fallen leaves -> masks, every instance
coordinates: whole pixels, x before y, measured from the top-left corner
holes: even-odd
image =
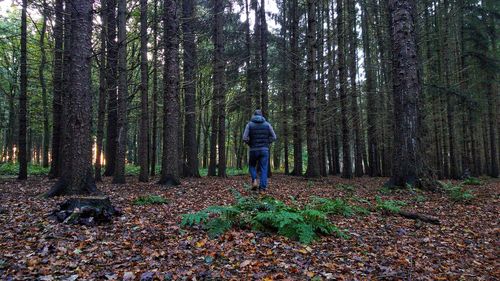
[[[52,181],[35,177],[24,183],[11,180],[0,182],[1,205],[9,212],[0,215],[0,280],[23,280],[171,280],[184,279],[284,280],[420,279],[439,280],[460,279],[499,279],[498,264],[498,222],[500,185],[496,180],[474,188],[477,196],[473,205],[454,204],[445,195],[425,193],[425,200],[413,201],[414,195],[404,191],[380,195],[379,188],[386,179],[361,178],[350,180],[329,177],[318,180],[311,186],[302,178],[273,175],[269,194],[289,204],[303,204],[311,195],[334,198],[346,195],[360,204],[373,203],[376,195],[385,200],[400,200],[408,202],[408,207],[438,217],[443,223],[439,226],[421,224],[399,217],[388,217],[377,214],[350,217],[332,216],[331,220],[342,229],[346,229],[352,238],[344,240],[333,237],[325,237],[310,245],[306,246],[280,236],[248,230],[231,230],[215,240],[209,239],[203,229],[185,230],[179,228],[180,214],[197,211],[211,205],[233,204],[230,189],[236,189],[247,196],[243,177],[186,179],[179,188],[165,189],[153,183],[139,183],[130,177],[128,185],[112,185],[107,181],[99,186],[123,212],[123,216],[115,219],[113,224],[94,227],[78,226],[59,224],[47,219],[47,215],[63,198],[43,199],[36,196],[51,187]],[[170,204],[141,206],[133,205],[133,200],[145,194],[156,194],[168,200]],[[348,193],[344,188],[335,188],[340,184],[354,186]]]

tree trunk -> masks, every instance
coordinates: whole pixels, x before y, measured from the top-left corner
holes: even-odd
[[[357,43],[356,20],[355,0],[347,0],[348,18],[348,32],[347,34],[349,42],[349,69],[351,97],[351,109],[354,140],[355,176],[359,177],[363,175],[363,156],[362,152],[364,148],[362,142],[362,138],[360,126],[360,118],[358,102],[358,96],[356,80],[357,62]]]
[[[118,70],[118,82],[117,127],[117,145],[115,164],[115,168],[112,182],[118,184],[123,184],[126,182],[125,177],[125,168],[127,145],[127,102],[128,96],[127,73],[127,60],[126,15],[127,9],[126,4],[126,0],[118,0]]]
[[[43,8],[42,15],[42,25],[40,35],[40,41],[39,41],[41,61],[40,60],[39,74],[39,78],[42,91],[43,120],[43,150],[42,167],[49,167],[49,133],[49,114],[48,107],[46,83],[44,74],[46,65],[45,37],[46,32],[47,14],[47,4],[45,0],[43,0],[42,4]]]
[[[63,62],[63,0],[56,0],[54,5],[55,15],[55,21],[53,33],[54,35],[54,51],[53,74],[53,91],[52,112],[53,116],[52,131],[51,163],[49,174],[49,178],[54,178],[60,176],[60,171],[59,169],[61,145],[60,145],[62,133],[61,121],[62,105],[62,96],[63,76],[62,72]]]
[[[117,4],[116,0],[107,0],[107,39],[107,75],[106,79],[107,83],[108,98],[107,113],[107,122],[106,145],[105,153],[106,163],[106,168],[103,176],[111,176],[114,174],[118,143],[117,136],[118,131],[117,130],[117,98],[118,100],[117,91],[117,58],[118,48],[116,34],[117,25],[116,20],[116,10]]]
[[[157,140],[158,128],[157,122],[158,118],[157,114],[158,110],[158,49],[158,36],[157,32],[158,28],[158,0],[154,0],[154,9],[153,30],[153,58],[152,56],[153,64],[153,90],[152,113],[152,128],[151,151],[151,176],[154,177],[156,173],[156,165],[158,142]]]
[[[291,75],[292,113],[293,111],[292,118],[294,162],[294,166],[292,174],[298,176],[302,175],[302,168],[303,164],[302,159],[302,128],[301,124],[302,120],[301,115],[301,106],[300,99],[298,70],[299,66],[298,39],[299,35],[298,30],[299,21],[298,16],[298,0],[292,0],[291,17]]]
[[[364,65],[366,76],[366,82],[367,108],[368,154],[369,161],[368,170],[369,175],[373,177],[382,175],[381,174],[379,163],[377,132],[377,102],[378,100],[376,96],[377,95],[374,83],[374,69],[372,63],[370,35],[369,23],[370,16],[368,13],[368,9],[366,1],[362,1],[362,25],[363,43]]]
[[[339,84],[340,82],[339,95],[341,112],[342,148],[343,157],[342,178],[352,178],[352,165],[351,160],[350,137],[347,112],[347,92],[346,88],[347,84],[346,69],[346,64],[344,54],[345,43],[344,36],[344,28],[343,24],[344,20],[343,5],[343,0],[339,0],[337,4],[337,10],[338,48]]]
[[[27,167],[28,159],[26,142],[27,136],[27,0],[22,0],[21,29],[21,46],[20,69],[20,83],[19,106],[19,124],[18,147],[18,153],[19,169],[18,180],[27,180]]]
[[[216,104],[218,108],[218,114],[217,118],[218,123],[217,128],[218,136],[217,134],[218,142],[218,177],[226,177],[226,154],[225,141],[226,137],[225,130],[225,79],[224,74],[225,74],[224,47],[223,29],[224,23],[224,6],[222,0],[213,0],[214,4],[214,28],[213,32],[214,56],[214,97],[216,97]]]
[[[307,112],[306,116],[307,138],[307,144],[308,156],[306,176],[309,177],[319,177],[320,175],[319,155],[318,134],[316,126],[317,126],[317,117],[316,112],[317,108],[317,91],[316,68],[316,54],[317,50],[316,29],[316,0],[308,0],[307,3],[308,22],[307,29],[307,78]]]
[[[179,110],[180,106],[179,95],[179,39],[178,4],[178,0],[165,0],[164,5],[164,44],[165,48],[164,57],[164,94],[163,99],[164,103],[163,132],[163,148],[161,177],[158,184],[171,186],[180,184],[180,175],[178,162],[179,140]]]
[[[408,185],[418,185],[423,188],[422,176],[424,177],[423,159],[424,153],[421,153],[421,119],[419,113],[421,91],[418,54],[416,39],[415,20],[416,22],[416,4],[414,0],[389,0],[389,10],[391,25],[391,40],[393,57],[392,61],[393,65],[393,74],[394,130],[394,139],[392,176],[388,184],[389,186],[405,187]]]
[[[91,50],[92,18],[92,0],[70,0],[67,4],[71,6],[68,10],[71,21],[71,36],[69,48],[70,62],[70,93],[71,99],[67,100],[68,109],[64,111],[66,115],[62,119],[64,123],[64,131],[63,142],[68,144],[64,146],[63,158],[63,162],[60,179],[46,195],[50,196],[84,194],[92,194],[97,192],[96,186],[92,174],[92,155],[91,129],[92,97],[90,87],[91,83],[90,70],[90,58],[92,54]]]
[[[149,123],[148,100],[148,66],[147,59],[148,45],[147,47],[148,39],[147,33],[148,15],[148,10],[147,0],[140,0],[140,7],[141,12],[140,19],[140,48],[141,64],[140,68],[141,74],[141,116],[139,132],[139,155],[138,157],[140,169],[139,180],[141,182],[145,182],[149,181],[149,164],[148,157],[149,151],[148,147],[149,139]]]
[[[106,33],[107,25],[107,8],[106,4],[107,0],[103,0],[101,4],[101,33],[100,37],[101,41],[100,55],[99,76],[99,92],[97,124],[96,147],[95,177],[95,181],[98,182],[102,180],[101,171],[102,163],[102,159],[101,159],[103,147],[104,127],[106,107],[106,62],[106,45],[107,31]]]
[[[185,161],[184,176],[193,177],[199,177],[198,162],[198,153],[196,137],[196,82],[197,60],[197,53],[195,39],[195,35],[193,30],[195,15],[195,4],[194,0],[185,0],[183,3],[183,19],[182,23],[183,37],[183,46],[184,51],[183,55],[184,65],[183,64],[184,76],[185,114],[184,135],[184,157]]]

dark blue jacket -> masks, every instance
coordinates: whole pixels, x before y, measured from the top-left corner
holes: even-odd
[[[243,136],[243,140],[250,146],[250,151],[264,150],[268,150],[271,143],[277,139],[276,135],[271,125],[266,120],[263,116],[257,115],[253,115],[250,121],[247,125],[244,132]]]

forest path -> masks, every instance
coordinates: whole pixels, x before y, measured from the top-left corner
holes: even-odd
[[[211,205],[234,203],[233,188],[247,196],[250,180],[244,177],[186,179],[180,187],[165,188],[152,183],[139,183],[131,176],[127,185],[111,185],[109,179],[98,185],[124,213],[111,225],[92,227],[59,224],[46,217],[63,198],[43,199],[37,196],[50,188],[53,182],[42,178],[32,178],[24,182],[8,179],[0,180],[1,205],[9,211],[0,215],[0,280],[33,280],[33,276],[46,277],[38,280],[62,280],[79,277],[71,280],[122,280],[124,275],[138,279],[152,274],[158,277],[209,279],[272,280],[282,278],[293,280],[320,279],[421,279],[446,280],[459,278],[492,280],[500,278],[498,267],[498,248],[500,180],[485,180],[481,186],[467,186],[477,195],[470,205],[455,203],[444,194],[380,191],[385,178],[361,178],[347,181],[333,176],[312,182],[302,178],[273,175],[268,194],[289,203],[292,195],[298,202],[305,202],[310,196],[355,198],[373,203],[375,196],[406,201],[404,209],[438,217],[442,225],[423,224],[397,216],[387,216],[377,213],[347,218],[338,216],[331,217],[333,223],[350,233],[351,238],[347,240],[334,237],[324,237],[310,245],[304,245],[280,236],[256,232],[233,230],[217,239],[209,239],[203,229],[180,229],[180,214],[196,211]],[[158,194],[169,200],[169,204],[140,206],[133,205],[133,201],[140,195]]]

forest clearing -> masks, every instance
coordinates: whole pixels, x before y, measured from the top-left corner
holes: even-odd
[[[326,236],[310,244],[305,244],[274,234],[233,228],[218,238],[209,238],[206,231],[200,228],[180,228],[181,215],[213,205],[232,204],[235,200],[230,190],[237,190],[244,195],[250,195],[246,177],[238,176],[225,179],[207,178],[186,180],[179,188],[165,189],[153,183],[139,183],[132,179],[128,185],[115,186],[106,181],[99,186],[124,213],[116,218],[113,224],[93,227],[60,224],[47,217],[61,199],[42,200],[39,195],[50,187],[52,181],[36,178],[23,182],[12,180],[2,182],[0,190],[9,213],[0,215],[0,243],[2,250],[0,269],[3,279],[36,280],[149,280],[146,276],[154,276],[155,280],[195,279],[280,280],[342,280],[367,279],[390,280],[492,280],[500,278],[498,267],[498,222],[500,185],[498,180],[487,180],[478,186],[466,185],[475,195],[469,203],[452,201],[446,194],[436,194],[419,191],[388,191],[381,188],[385,178],[361,178],[352,180],[330,177],[311,182],[301,178],[276,175],[271,179],[272,187],[268,194],[291,205],[292,198],[302,205],[311,196],[342,198],[354,204],[375,204],[375,197],[379,196],[384,200],[400,200],[406,203],[403,209],[437,217],[441,225],[430,224],[380,212],[353,216],[332,215],[330,220],[348,234],[349,238]],[[158,195],[166,199],[166,204],[150,205],[134,205],[134,200],[143,195]]]

